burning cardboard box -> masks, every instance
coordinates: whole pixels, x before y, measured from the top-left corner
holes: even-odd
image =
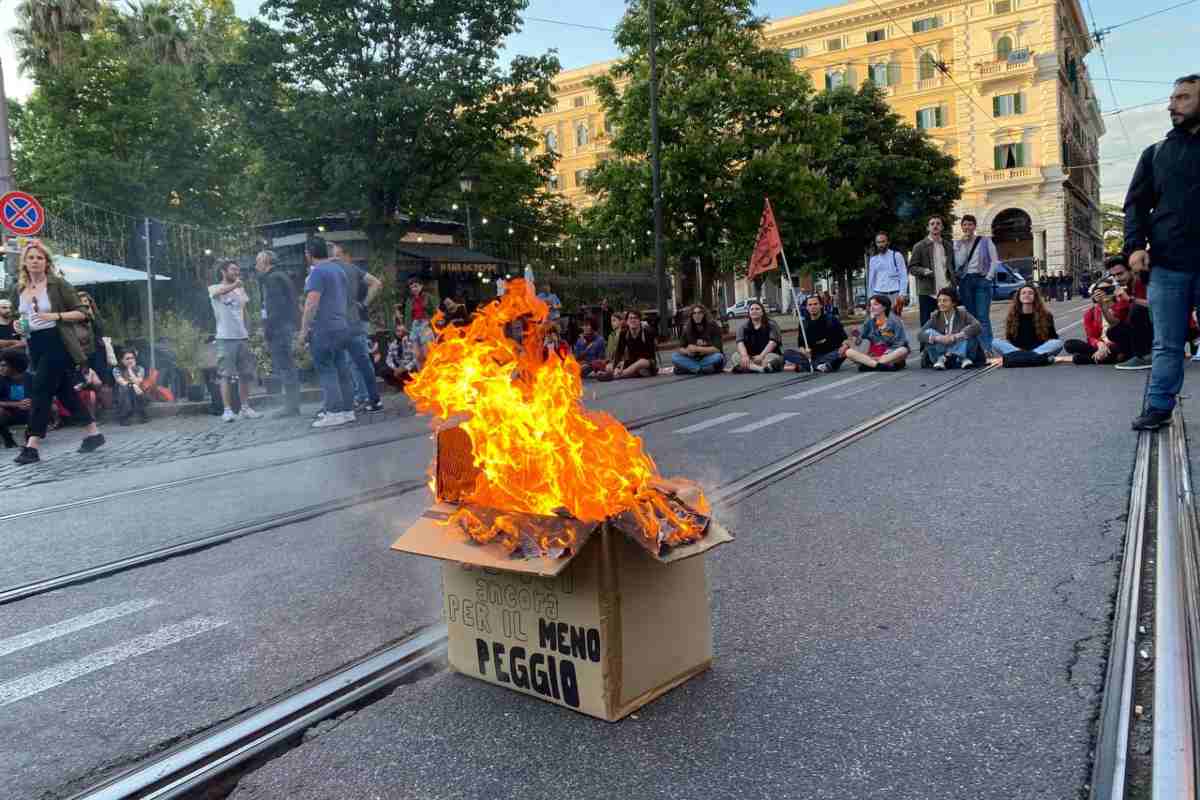
[[[578,364],[543,348],[541,333],[549,309],[515,280],[502,299],[478,311],[467,326],[440,328],[422,369],[406,389],[419,411],[440,420],[432,485],[438,502],[394,543],[393,549],[445,560],[443,610],[448,627],[450,665],[464,674],[614,722],[708,667],[712,660],[712,636],[703,553],[733,537],[712,518],[703,493],[691,482],[663,480],[640,441],[608,414],[584,409]],[[505,335],[519,320],[525,332],[522,343]]]

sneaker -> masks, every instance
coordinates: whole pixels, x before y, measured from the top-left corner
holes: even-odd
[[[40,462],[39,451],[35,448],[26,446],[22,446],[18,455],[14,460],[15,464],[22,465]]]
[[[1150,357],[1144,356],[1135,356],[1117,364],[1115,368],[1119,370],[1143,370],[1152,368],[1152,361]],[[1193,357],[1194,361],[1198,359]]]
[[[1200,348],[1198,348],[1195,353],[1191,357],[1192,362],[1200,362]]]
[[[101,434],[96,434],[87,436],[83,439],[79,448],[78,452],[83,453],[89,453],[96,450],[106,443],[106,438]]]
[[[339,426],[355,421],[352,412],[338,413],[327,413],[312,423],[311,427],[316,428],[322,428]]]
[[[830,370],[830,365],[823,363],[816,366],[816,371],[822,373],[828,373]]]
[[[366,413],[375,413],[384,411],[384,404],[380,398],[372,403],[370,401],[363,406]]]
[[[1135,430],[1155,430],[1163,426],[1170,424],[1173,412],[1160,410],[1152,408],[1148,408],[1144,413],[1132,422],[1132,428]]]
[[[352,423],[357,421],[356,413],[352,410],[350,411],[342,412],[342,416],[345,422]]]
[[[222,415],[222,421],[228,423],[234,422],[237,417],[234,413],[231,408],[226,408]]]
[[[262,417],[262,413],[255,410],[247,405],[241,408],[239,416],[244,419],[258,419]]]
[[[968,369],[974,366],[974,362],[969,358],[967,359],[963,359],[960,368],[963,369]]]
[[[933,365],[934,370],[946,370],[946,361],[945,357],[940,357]]]

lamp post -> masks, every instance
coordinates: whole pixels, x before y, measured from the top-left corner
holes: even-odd
[[[474,251],[473,231],[471,221],[470,207],[468,199],[474,188],[475,184],[478,179],[475,175],[465,174],[460,177],[459,182],[460,189],[464,196],[464,202],[466,214],[466,222],[468,237],[468,248]]]
[[[7,101],[4,83],[3,68],[0,64],[0,194],[7,193],[14,188],[12,180],[12,166]]]

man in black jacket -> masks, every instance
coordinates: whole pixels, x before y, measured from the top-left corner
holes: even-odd
[[[1154,322],[1153,367],[1145,412],[1133,421],[1134,430],[1152,430],[1168,423],[1183,381],[1184,344],[1187,340],[1191,310],[1200,302],[1200,74],[1192,74],[1176,80],[1168,106],[1173,128],[1162,141],[1146,149],[1139,160],[1125,200],[1125,254],[1133,271],[1145,273],[1153,263],[1153,274],[1149,288],[1149,303]]]
[[[270,351],[273,375],[281,380],[285,395],[285,406],[274,416],[298,416],[300,412],[300,383],[292,352],[292,348],[299,322],[298,294],[292,281],[287,274],[274,268],[275,253],[265,249],[257,255],[255,267],[262,279],[263,295],[264,336]]]
[[[803,332],[797,331],[798,349],[785,351],[784,360],[799,372],[808,372],[812,368],[819,372],[832,372],[837,370],[845,360],[840,354],[840,345],[847,339],[847,335],[840,321],[831,314],[824,312],[821,299],[817,294],[811,294],[806,301],[806,317],[802,317],[802,323],[805,327]]]

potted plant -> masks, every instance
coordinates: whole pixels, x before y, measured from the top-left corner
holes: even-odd
[[[204,333],[188,319],[172,311],[165,311],[156,316],[156,326],[158,335],[169,341],[175,353],[177,365],[184,377],[185,389],[183,396],[190,401],[203,401],[205,393],[201,373],[202,368],[201,359],[206,346]]]

